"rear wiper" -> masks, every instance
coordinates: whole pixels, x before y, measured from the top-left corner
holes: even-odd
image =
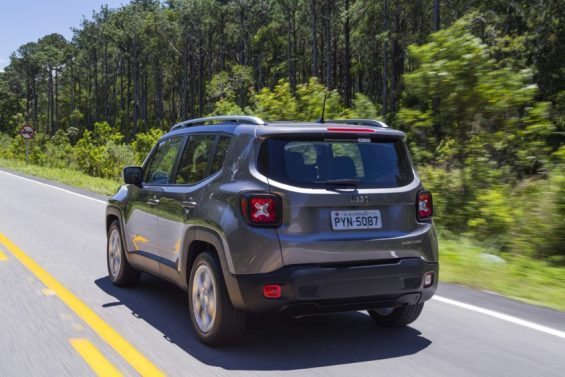
[[[357,179],[329,179],[331,180],[319,181],[314,181],[315,184],[324,184],[327,186],[342,186],[357,187],[361,180]]]

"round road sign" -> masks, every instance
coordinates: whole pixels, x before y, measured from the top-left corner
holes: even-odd
[[[20,130],[19,132],[23,139],[31,139],[33,138],[35,134],[35,130],[32,126],[28,125],[24,125]]]

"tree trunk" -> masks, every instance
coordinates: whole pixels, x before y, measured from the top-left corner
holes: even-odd
[[[182,119],[184,120],[188,119],[188,86],[189,66],[188,62],[189,58],[188,56],[189,52],[188,51],[188,47],[185,45],[182,56],[183,60],[182,80],[181,93],[181,109]]]
[[[134,69],[133,76],[133,94],[134,98],[133,105],[133,125],[132,136],[136,135],[138,131],[139,111],[140,110],[139,106],[140,100],[139,102],[140,96],[140,86],[139,88],[140,74],[139,59],[137,47],[134,47],[134,56],[133,69]]]
[[[37,80],[36,76],[34,76],[32,82],[32,87],[33,95],[32,93],[33,99],[33,117],[34,123],[36,127],[39,127],[38,120],[38,103],[37,84]]]
[[[433,31],[435,32],[440,30],[440,5],[439,0],[434,0],[433,5]]]
[[[104,112],[104,118],[106,122],[110,122],[109,115],[110,115],[109,102],[109,82],[108,59],[108,48],[106,40],[104,43],[104,92],[103,96]]]
[[[288,46],[287,51],[288,67],[288,71],[289,81],[292,93],[294,93],[296,89],[296,79],[294,63],[293,52],[293,38],[292,40],[293,19],[294,13],[291,8],[293,6],[287,3],[287,20],[288,18],[287,27],[287,40]]]
[[[93,100],[95,108],[94,117],[94,122],[98,122],[100,118],[99,117],[99,110],[98,97],[99,93],[98,84],[98,66],[97,53],[95,49],[94,52],[94,59],[93,63],[94,69],[94,96]]]
[[[433,31],[436,32],[440,30],[440,7],[439,0],[434,0],[433,9]],[[434,123],[433,127],[435,139],[438,144],[441,142],[442,136],[442,126],[439,120]],[[434,97],[432,100],[432,112],[437,113],[440,111],[441,101],[440,97]],[[437,116],[436,119],[440,119]]]
[[[317,4],[317,0],[311,0],[310,4],[311,14],[311,21],[312,19],[311,28],[311,34],[312,40],[311,38],[312,52],[312,76],[318,77],[318,57],[317,34],[317,8],[316,10]]]
[[[199,107],[198,112],[198,116],[202,116],[204,112],[204,72],[205,56],[204,51],[203,42],[201,39],[199,47],[199,74],[198,97],[199,99],[198,102]]]
[[[32,103],[31,100],[32,91],[31,84],[30,76],[28,73],[26,76],[26,109],[25,114],[26,122],[29,122],[29,118],[30,116]],[[3,118],[2,116],[2,121],[4,121]]]
[[[75,109],[75,83],[74,70],[73,59],[71,56],[70,63],[70,111],[69,124],[70,128],[75,126],[73,120],[73,113]]]
[[[48,69],[48,93],[47,116],[47,134],[52,134],[53,130],[53,69],[49,64]]]
[[[331,18],[331,0],[326,0],[324,10],[323,28],[324,34],[325,52],[324,56],[325,64],[325,84],[330,90],[333,89],[333,84],[332,75],[333,75],[331,43],[332,43],[330,24]]]
[[[220,16],[220,67],[220,71],[224,71],[225,69],[225,36],[224,11],[223,7],[221,7]]]
[[[195,94],[196,80],[195,75],[196,77],[195,61],[194,56],[191,51],[191,53],[189,56],[190,79],[189,84],[190,92],[189,111],[187,119],[189,118],[193,118],[195,114]]]
[[[146,132],[148,131],[148,83],[147,85],[148,79],[148,70],[144,65],[143,69],[142,82],[141,89],[142,87],[142,97],[141,95],[142,100],[141,104],[142,108],[142,117],[143,131]]]
[[[388,37],[388,0],[384,0],[383,5],[383,30],[386,34],[383,44],[383,64],[382,85],[382,89],[383,115],[386,115],[388,111]]]
[[[351,89],[350,64],[350,21],[349,10],[350,2],[349,0],[345,0],[345,11],[346,13],[344,27],[344,86],[344,102],[346,107],[351,107],[351,102],[352,98]]]
[[[390,93],[390,108],[392,112],[396,112],[397,108],[398,97],[397,93],[401,93],[401,77],[404,72],[404,51],[400,43],[400,36],[404,32],[401,30],[400,17],[400,13],[402,8],[399,0],[396,1],[393,27],[392,50],[392,69]]]
[[[55,68],[54,86],[54,90],[53,111],[53,133],[55,133],[58,129],[58,98],[58,76],[59,72],[57,68]]]
[[[128,127],[130,124],[130,118],[133,122],[132,112],[131,114],[132,90],[131,91],[132,76],[132,62],[130,57],[128,54],[127,63],[127,85],[126,92],[127,90],[126,112],[127,116],[126,116]],[[131,129],[127,131],[131,131],[133,129]],[[130,134],[131,137],[134,134]]]

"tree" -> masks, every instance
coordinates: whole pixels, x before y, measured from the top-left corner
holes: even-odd
[[[415,147],[419,159],[426,161],[433,157],[441,159],[442,154],[450,158],[446,160],[447,165],[463,170],[481,155],[487,154],[487,159],[498,166],[509,165],[520,175],[535,173],[548,157],[548,150],[541,145],[553,128],[548,121],[548,104],[536,102],[537,86],[532,83],[531,71],[525,70],[516,71],[497,62],[489,54],[489,47],[472,34],[473,20],[477,14],[472,14],[455,22],[452,26],[431,35],[429,42],[421,46],[413,45],[409,48],[411,57],[419,64],[414,71],[404,75],[405,85],[404,107],[398,114],[399,120],[412,133],[414,143],[423,147]],[[435,143],[430,129],[434,123],[442,123],[444,137],[439,146]],[[440,98],[441,102],[437,108],[433,104],[433,98]]]

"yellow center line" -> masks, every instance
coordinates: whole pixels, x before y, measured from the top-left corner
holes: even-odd
[[[97,375],[101,377],[119,377],[123,376],[104,356],[89,340],[82,338],[70,339],[69,341],[72,346],[80,355]]]
[[[8,259],[6,255],[0,251],[0,261],[7,261]]]
[[[109,345],[142,376],[164,376],[166,375],[144,356],[131,344],[100,317],[91,309],[20,249],[5,236],[0,233],[0,242],[31,272],[48,288],[54,291],[63,302]]]

